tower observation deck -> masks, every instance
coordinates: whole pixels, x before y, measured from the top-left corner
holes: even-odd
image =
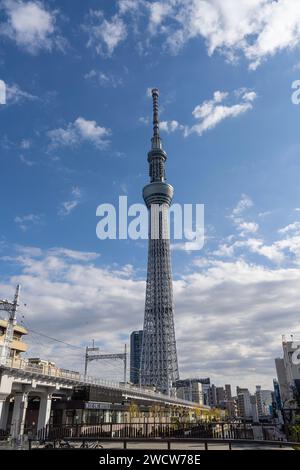
[[[148,386],[154,386],[159,390],[167,394],[171,393],[173,383],[179,378],[175,335],[172,275],[170,251],[170,243],[168,221],[168,212],[173,198],[173,188],[170,184],[166,183],[165,166],[167,155],[163,149],[159,131],[158,99],[159,93],[157,89],[152,89],[153,105],[153,136],[151,140],[151,149],[148,154],[150,183],[143,188],[143,197],[149,213],[149,232],[147,277],[143,336],[141,356],[140,379],[141,385]]]

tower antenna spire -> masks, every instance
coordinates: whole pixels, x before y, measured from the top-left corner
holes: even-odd
[[[153,106],[153,127],[152,148],[148,154],[150,183],[143,188],[143,197],[149,213],[148,263],[143,335],[141,352],[140,373],[140,386],[154,386],[163,393],[173,394],[173,385],[179,378],[174,321],[173,290],[172,277],[170,243],[168,225],[168,215],[173,196],[173,187],[165,181],[165,163],[168,155],[162,148],[162,144],[159,133],[158,98],[159,93],[157,88],[152,90]]]
[[[156,87],[151,90],[153,102],[153,129],[152,146],[152,150],[157,149],[162,149],[162,143],[159,132],[159,107],[158,103],[159,91]]]

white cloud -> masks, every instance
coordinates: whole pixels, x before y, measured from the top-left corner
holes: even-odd
[[[245,210],[253,206],[253,202],[251,198],[245,194],[242,194],[241,198],[235,208],[233,209],[232,214],[234,216],[238,216],[242,214]]]
[[[31,141],[27,139],[23,139],[20,144],[20,148],[26,150],[30,148],[31,146]]]
[[[82,195],[81,191],[79,187],[73,187],[71,193],[71,199],[68,200],[61,203],[61,205],[57,214],[63,217],[70,215],[70,214],[79,204],[81,200]]]
[[[245,220],[245,212],[249,209],[253,207],[253,202],[249,196],[244,193],[238,203],[232,211],[229,217],[232,221],[236,229],[236,233],[226,239],[221,241],[216,249],[212,253],[214,256],[227,258],[235,257],[237,253],[251,253],[258,254],[263,257],[276,264],[281,265],[288,263],[292,266],[300,266],[300,222],[297,221],[279,229],[278,234],[285,237],[274,241],[270,244],[266,244],[264,240],[256,235],[256,239],[254,236],[259,230],[259,225],[255,222]],[[260,212],[258,216],[262,215]]]
[[[19,157],[20,161],[27,166],[31,167],[32,166],[36,165],[37,163],[34,161],[29,159],[23,155],[21,154]]]
[[[124,14],[135,12],[137,12],[142,4],[144,3],[143,0],[119,0],[118,3],[118,5],[119,11],[121,15]]]
[[[259,227],[257,223],[253,222],[240,221],[238,224],[238,230],[241,230],[241,235],[245,236],[244,235],[249,233],[253,233],[257,232]]]
[[[178,130],[184,130],[185,127],[175,120],[170,120],[172,121],[161,121],[160,124],[160,130],[170,133],[174,132]]]
[[[18,84],[12,83],[14,84],[7,84],[6,87],[6,96],[7,104],[19,104],[25,101],[33,101],[38,100],[38,97],[31,94],[21,89]]]
[[[86,262],[90,262],[95,260],[99,258],[100,254],[93,252],[84,252],[76,250],[71,250],[66,248],[58,247],[59,248],[54,248],[49,250],[49,253],[54,256],[62,256],[65,258],[70,259],[75,261]],[[41,254],[40,252],[39,257]]]
[[[156,23],[161,25],[160,32],[164,31],[163,26],[165,26],[166,42],[173,53],[177,53],[186,43],[195,38],[202,38],[205,42],[209,56],[218,51],[225,54],[228,60],[234,62],[239,54],[243,54],[249,62],[250,69],[255,69],[264,60],[283,50],[290,50],[300,45],[300,4],[294,0],[239,0],[237,9],[237,0],[176,0],[178,1],[168,0],[164,2],[156,2],[166,14],[156,16]],[[158,5],[155,6],[159,12]],[[152,20],[150,15],[150,25]]]
[[[270,245],[266,245],[261,239],[253,238],[249,238],[245,240],[240,240],[236,241],[230,245],[222,244],[220,246],[214,253],[216,256],[227,257],[235,257],[237,250],[240,253],[246,249],[248,249],[251,253],[258,254],[263,257],[266,258],[274,263],[279,264],[283,263],[285,260],[285,256],[279,245],[276,243]],[[242,235],[245,236],[245,234]]]
[[[6,36],[15,42],[20,47],[32,54],[36,54],[44,49],[50,51],[55,47],[63,48],[65,44],[57,29],[56,24],[57,11],[51,11],[45,8],[42,2],[38,1],[31,1],[25,2],[21,0],[3,0],[1,6],[6,16],[6,21],[0,24],[0,34]]]
[[[282,51],[288,51],[297,48],[300,43],[300,6],[297,0],[239,0],[237,9],[237,0],[163,0],[150,2],[145,0],[120,0],[117,4],[117,13],[108,20],[103,18],[102,12],[98,10],[91,11],[89,21],[85,26],[89,36],[88,45],[93,45],[98,53],[111,55],[120,42],[124,41],[130,27],[137,38],[137,47],[144,51],[151,46],[151,39],[145,32],[145,17],[148,24],[149,36],[158,35],[163,42],[163,48],[176,55],[187,43],[198,38],[205,46],[210,57],[217,52],[226,57],[227,61],[236,63],[240,56],[244,56],[249,64],[249,68],[254,70],[264,61]]]
[[[29,227],[34,225],[38,225],[42,223],[42,215],[36,214],[28,214],[26,215],[20,216],[16,216],[14,220],[14,221],[22,231],[26,231]]]
[[[244,237],[248,235],[249,233],[252,234],[258,231],[259,226],[256,222],[250,221],[246,221],[243,216],[244,212],[253,206],[253,202],[250,197],[245,194],[242,194],[240,199],[237,204],[232,211],[229,217],[233,222],[235,226],[239,232],[240,236]]]
[[[204,102],[194,108],[193,113],[194,118],[198,120],[198,123],[189,128],[185,127],[185,135],[187,136],[194,132],[201,136],[205,132],[217,126],[221,122],[226,119],[239,116],[247,111],[252,109],[252,101],[256,98],[256,93],[252,91],[245,92],[241,97],[238,103],[224,104],[224,101],[228,99],[228,93],[226,92],[216,91],[213,96],[213,99]]]
[[[278,233],[283,234],[285,234],[289,232],[300,232],[300,222],[298,221],[297,221],[282,228],[278,230]]]
[[[99,85],[104,87],[109,86],[115,88],[123,84],[123,82],[122,78],[114,77],[116,76],[109,74],[104,73],[106,72],[98,71],[97,71],[93,69],[92,70],[85,74],[84,77],[87,80],[93,81]]]
[[[97,10],[94,10],[89,13],[87,24],[86,22],[83,27],[89,37],[87,45],[89,47],[95,47],[96,52],[99,54],[111,56],[118,45],[126,39],[127,35],[127,29],[125,24],[121,17],[115,14],[111,19],[112,20],[103,19],[103,15],[101,11]]]
[[[148,4],[149,12],[149,28],[152,33],[156,31],[158,27],[162,25],[163,20],[168,17],[168,15],[172,12],[172,8],[171,5],[166,2],[165,3],[158,1],[151,3]]]
[[[150,117],[148,116],[143,116],[139,117],[139,122],[143,124],[148,125],[150,122]]]
[[[109,142],[108,137],[111,133],[110,129],[100,126],[93,120],[87,120],[79,116],[73,123],[69,123],[66,128],[58,128],[48,132],[48,136],[50,139],[52,147],[65,146],[74,146],[84,142],[89,142],[101,149],[106,147]]]

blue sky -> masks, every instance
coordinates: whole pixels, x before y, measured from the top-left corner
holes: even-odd
[[[147,154],[151,136],[151,102],[147,90],[153,86],[160,88],[161,132],[168,155],[167,179],[175,188],[174,203],[205,203],[206,242],[202,251],[187,252],[182,244],[175,245],[173,255],[176,325],[181,375],[210,376],[218,385],[230,380],[234,384],[253,386],[258,383],[270,387],[275,372],[273,358],[280,354],[281,333],[299,333],[300,279],[299,117],[300,108],[291,102],[292,82],[300,78],[300,6],[290,0],[222,1],[218,0],[114,1],[28,1],[2,0],[0,4],[0,77],[7,85],[7,103],[0,106],[1,203],[0,208],[1,234],[0,296],[10,296],[17,281],[22,283],[23,300],[27,305],[24,318],[32,328],[81,346],[94,337],[104,351],[119,351],[131,330],[142,327],[147,248],[143,241],[100,241],[96,236],[96,207],[102,203],[117,203],[119,195],[127,195],[129,203],[142,203],[141,191],[148,178]],[[59,359],[56,345],[32,339],[32,353]],[[79,367],[66,349],[64,366]]]

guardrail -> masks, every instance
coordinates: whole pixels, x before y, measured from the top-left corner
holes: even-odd
[[[45,441],[69,438],[91,438],[95,439],[106,438],[152,438],[156,437],[165,438],[171,437],[184,438],[212,438],[243,439],[252,440],[257,439],[277,441],[287,440],[284,434],[274,433],[274,428],[267,426],[261,425],[259,435],[253,431],[258,428],[251,425],[251,424],[239,422],[193,422],[195,423],[173,421],[157,420],[153,419],[140,422],[134,421],[126,421],[118,423],[112,422],[105,422],[92,425],[84,423],[79,423],[67,425],[48,425],[44,428],[39,430],[36,437],[40,440]]]
[[[125,393],[129,396],[133,393],[142,397],[151,397],[154,399],[161,401],[166,401],[175,405],[183,405],[190,408],[195,408],[210,409],[210,407],[205,405],[200,405],[196,403],[180,399],[163,394],[163,393],[132,386],[133,385],[102,379],[100,379],[88,376],[75,372],[50,366],[33,366],[25,360],[20,359],[20,360],[9,359],[3,367],[26,372],[37,375],[60,379],[72,382],[78,385],[82,385],[99,386],[116,390]]]
[[[58,440],[52,440],[53,444],[47,444],[43,447],[38,446],[39,450],[43,448],[47,449],[51,448],[55,449],[60,448],[70,448],[68,449],[77,448],[74,444],[80,444],[81,442],[80,448],[89,448],[89,442],[92,442],[100,444],[104,444],[112,441],[122,443],[123,449],[128,449],[128,444],[132,443],[139,444],[147,443],[166,444],[166,449],[171,450],[172,443],[188,444],[193,443],[205,445],[203,450],[209,450],[209,446],[224,445],[228,445],[228,450],[233,450],[235,446],[240,445],[244,446],[275,447],[283,448],[288,447],[296,448],[299,447],[299,442],[287,441],[278,441],[258,440],[240,439],[190,438],[113,438],[92,438],[75,437],[71,438],[65,438],[63,442]],[[28,440],[28,446],[29,450],[34,449],[34,444],[37,440]]]

